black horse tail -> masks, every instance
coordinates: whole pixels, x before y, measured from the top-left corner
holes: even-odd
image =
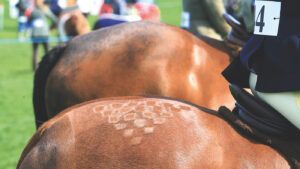
[[[47,53],[45,55],[42,59],[37,70],[36,71],[34,77],[33,100],[34,111],[36,127],[37,128],[41,125],[46,121],[48,120],[46,108],[45,95],[45,90],[48,77],[51,71],[58,61],[62,55],[65,49],[65,46],[59,46],[55,47]]]

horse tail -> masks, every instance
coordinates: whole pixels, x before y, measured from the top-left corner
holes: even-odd
[[[33,100],[34,113],[35,117],[36,128],[37,128],[43,123],[48,120],[46,108],[45,95],[45,91],[47,80],[48,77],[51,71],[58,61],[62,55],[65,49],[65,46],[57,46],[47,53],[45,55],[42,59],[37,70],[36,71],[34,77]]]

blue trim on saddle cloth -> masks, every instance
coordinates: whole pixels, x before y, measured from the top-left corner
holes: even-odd
[[[264,39],[264,36],[260,35],[253,35],[248,41],[244,47],[243,48],[240,54],[240,59],[244,66],[248,68],[249,71],[251,69],[250,64],[249,62],[251,57],[256,53],[261,46],[262,43]]]

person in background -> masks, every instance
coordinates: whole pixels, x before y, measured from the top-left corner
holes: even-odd
[[[189,31],[197,36],[206,36],[217,39],[221,40],[224,36],[225,37],[230,30],[230,26],[227,24],[222,15],[225,13],[225,7],[223,1],[224,0],[183,0],[183,10],[182,14],[181,27],[188,30]]]
[[[53,14],[57,17],[59,16],[62,10],[62,7],[58,4],[58,0],[45,0],[44,3],[48,5]]]
[[[16,5],[17,8],[19,12],[18,19],[18,39],[22,41],[23,40],[25,40],[27,36],[28,20],[29,8],[29,2],[26,0],[19,0],[19,1]]]
[[[35,70],[37,69],[38,63],[38,47],[39,45],[43,45],[44,51],[45,53],[48,52],[49,48],[49,43],[48,45],[49,37],[49,26],[47,21],[47,17],[48,15],[39,7],[41,6],[36,5],[36,8],[34,8],[30,15],[29,20],[31,27],[31,36],[33,53],[32,56],[32,69]]]
[[[135,8],[135,4],[137,3],[137,0],[126,0],[127,5],[126,8],[126,13],[124,14],[129,15],[134,15],[138,16],[139,14],[138,10]]]
[[[100,11],[100,15],[104,13],[112,13],[118,15],[123,15],[123,14],[126,9],[125,10],[126,6],[126,3],[122,0],[104,0],[104,3]]]
[[[86,18],[88,17],[91,11],[93,5],[93,1],[89,0],[90,1],[82,0],[77,0],[77,4],[80,10]]]
[[[42,11],[43,11],[43,12],[51,21],[56,22],[57,22],[57,16],[54,14],[50,8],[49,0],[34,0],[35,6],[35,8],[37,8]]]

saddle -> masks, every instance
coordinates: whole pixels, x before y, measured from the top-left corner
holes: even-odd
[[[235,85],[230,85],[230,90],[232,94],[236,101],[236,107],[233,112],[234,112],[236,116],[248,125],[261,132],[269,136],[284,139],[289,139],[300,141],[300,130],[297,128],[278,112],[273,108],[263,101],[258,98],[254,97],[254,96],[243,89]]]

